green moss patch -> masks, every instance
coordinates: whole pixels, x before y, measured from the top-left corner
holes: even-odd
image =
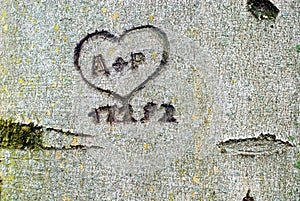
[[[296,47],[295,47],[297,52],[300,52],[300,44],[297,44]]]
[[[300,160],[299,160],[293,165],[297,168],[300,169]]]
[[[14,120],[5,120],[0,118],[0,146],[1,148],[10,149],[41,149],[43,148],[42,143],[42,136],[43,132],[42,127],[36,126],[32,123],[28,124],[16,123],[12,121]]]

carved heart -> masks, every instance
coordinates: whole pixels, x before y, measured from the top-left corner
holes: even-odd
[[[149,81],[154,79],[164,68],[169,56],[169,42],[165,33],[158,28],[148,25],[134,28],[126,31],[118,37],[106,31],[96,31],[93,33],[89,34],[80,41],[75,48],[74,59],[75,66],[78,68],[84,81],[97,90],[108,93],[121,100],[128,99],[136,92],[146,86]]]

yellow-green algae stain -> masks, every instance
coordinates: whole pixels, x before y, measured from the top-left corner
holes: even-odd
[[[79,149],[86,148],[84,145],[71,143],[72,144],[66,144],[61,147],[58,147],[50,145],[46,145],[42,142],[46,131],[54,131],[62,135],[69,136],[87,136],[89,135],[79,134],[73,133],[69,131],[63,131],[59,129],[49,128],[45,128],[42,126],[38,126],[33,123],[26,124],[22,123],[15,122],[11,119],[6,120],[0,117],[0,147],[4,149],[39,150],[64,150]],[[100,147],[94,146],[95,149]]]
[[[10,149],[35,149],[33,150],[43,149],[42,141],[42,137],[43,131],[41,126],[36,126],[32,123],[27,124],[17,123],[10,119],[9,120],[5,120],[0,118],[0,146],[1,148]]]

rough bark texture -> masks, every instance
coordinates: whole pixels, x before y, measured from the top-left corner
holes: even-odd
[[[300,201],[300,105],[299,86],[300,70],[300,0],[253,1],[232,1],[123,1],[40,1],[28,3],[7,0],[1,2],[0,63],[0,119],[1,161],[0,184],[1,200],[169,200],[296,201]]]

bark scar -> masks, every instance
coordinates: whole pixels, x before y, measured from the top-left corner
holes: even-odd
[[[294,145],[287,141],[279,140],[281,139],[276,139],[276,136],[271,134],[261,134],[257,137],[248,138],[232,139],[231,139],[224,141],[218,143],[217,145],[220,149],[222,154],[223,153],[230,153],[240,155],[249,156],[264,155],[268,155],[276,153],[280,153],[285,152],[287,148],[294,147]]]
[[[244,197],[242,201],[255,201],[253,197],[250,196],[250,189],[248,189],[246,196],[247,197]]]

